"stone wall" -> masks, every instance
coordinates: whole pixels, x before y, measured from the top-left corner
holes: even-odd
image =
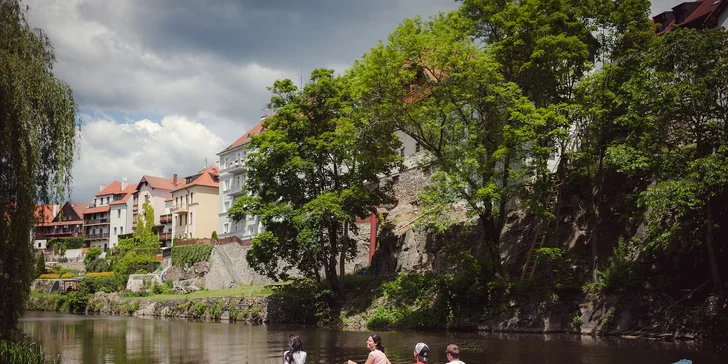
[[[236,272],[243,284],[254,285],[263,285],[273,283],[273,280],[257,273],[248,265],[246,258],[247,251],[251,248],[248,246],[243,246],[232,243],[219,246],[229,257]],[[234,280],[216,250],[213,250],[210,262],[210,269],[205,278],[205,287],[212,290],[229,288],[234,286]]]

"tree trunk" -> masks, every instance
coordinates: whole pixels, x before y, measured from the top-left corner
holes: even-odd
[[[489,262],[490,267],[486,267],[490,272],[488,273],[495,273],[499,272],[505,276],[505,272],[501,270],[502,267],[500,263],[500,231],[494,218],[485,214],[482,214],[478,216],[482,225],[483,225],[486,245],[487,252],[486,252]]]
[[[328,256],[328,260],[326,266],[326,270],[327,280],[332,290],[338,294],[341,293],[341,288],[339,285],[339,281],[337,277],[337,273],[336,266],[337,268],[338,246],[338,226],[334,225],[329,228],[329,238],[330,250]]]
[[[342,245],[340,253],[339,262],[339,284],[342,290],[344,289],[345,263],[346,255],[348,244],[349,235],[348,234],[349,228],[348,221],[344,223],[344,233],[342,239]]]
[[[712,212],[711,207],[711,198],[708,198],[706,202],[706,217],[705,221],[706,235],[706,245],[710,269],[713,283],[713,288],[714,292],[718,292],[722,290],[722,284],[713,246]]]

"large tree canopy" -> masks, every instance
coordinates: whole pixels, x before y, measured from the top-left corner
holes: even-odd
[[[389,173],[400,161],[396,153],[399,143],[388,124],[371,122],[367,111],[352,103],[348,77],[333,77],[333,70],[317,69],[311,73],[310,83],[300,90],[289,80],[276,81],[271,90],[273,94],[270,106],[276,113],[264,122],[264,132],[252,138],[249,147],[253,150],[248,155],[246,181],[243,188],[250,194],[237,200],[228,213],[238,222],[248,215],[260,215],[266,231],[255,237],[247,258],[252,267],[275,279],[288,277],[292,268],[320,279],[321,270],[332,289],[340,291],[343,284],[343,270],[346,259],[354,254],[355,244],[348,236],[348,230],[356,230],[355,217],[365,217],[374,211],[374,207],[391,198],[385,185],[379,185],[380,175]]]
[[[54,53],[48,37],[40,30],[31,28],[26,21],[24,9],[17,0],[2,0],[0,4],[0,172],[0,260],[0,339],[8,338],[13,333],[28,296],[34,270],[33,249],[29,240],[31,230],[37,218],[36,203],[41,202],[59,202],[65,196],[71,181],[71,170],[76,144],[77,121],[76,116],[77,108],[70,87],[53,75]]]

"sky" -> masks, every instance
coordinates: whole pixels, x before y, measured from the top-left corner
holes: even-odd
[[[175,173],[182,178],[218,161],[216,155],[259,121],[271,96],[267,88],[277,79],[305,80],[314,68],[327,67],[341,73],[379,41],[385,39],[404,18],[420,15],[427,17],[441,11],[454,10],[459,4],[452,0],[220,0],[202,1],[194,0],[26,0],[30,25],[45,30],[54,45],[57,61],[53,73],[72,87],[81,122],[79,153],[74,164],[72,200],[88,203],[103,185],[126,178],[129,183],[137,183],[143,175],[170,177]],[[653,1],[652,13],[656,14],[680,3],[674,0]]]

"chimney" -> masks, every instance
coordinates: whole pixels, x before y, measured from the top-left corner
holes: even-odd
[[[121,184],[121,188],[122,190],[126,188],[128,186],[127,179],[128,178],[124,177],[123,176]]]
[[[176,187],[177,183],[177,174],[175,174],[177,173],[173,174],[173,178],[172,182],[174,186],[175,185]]]
[[[104,185],[100,185],[99,191],[102,191],[103,190],[105,186]]]

